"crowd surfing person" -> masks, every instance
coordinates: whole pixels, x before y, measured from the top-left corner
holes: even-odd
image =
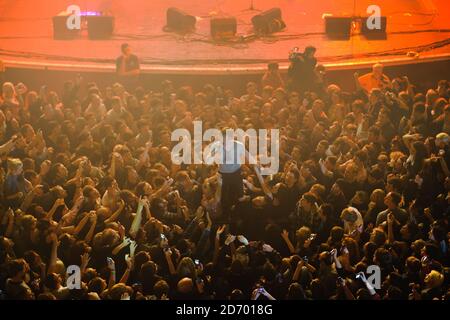
[[[448,220],[450,209],[450,128],[449,83],[443,79],[433,88],[416,87],[405,77],[387,78],[380,65],[375,66],[373,75],[361,79],[356,74],[357,90],[349,93],[323,79],[307,90],[289,91],[277,75],[277,67],[270,65],[270,74],[263,79],[264,87],[250,81],[241,97],[231,90],[207,84],[196,93],[190,86],[177,87],[165,80],[159,90],[148,91],[139,86],[128,90],[118,83],[104,89],[79,79],[65,83],[63,92],[58,93],[45,86],[34,92],[23,84],[3,83],[0,101],[0,285],[1,299],[67,300],[72,299],[108,300],[219,299],[313,299],[377,300],[382,299],[445,300],[450,297],[449,285]],[[192,129],[194,120],[201,120],[204,128],[280,129],[280,171],[260,181],[247,164],[241,167],[242,194],[233,206],[231,223],[222,224],[222,177],[215,165],[174,165],[171,159],[171,132],[178,128]],[[74,287],[67,280],[73,265],[80,269],[80,283]],[[379,272],[379,286],[368,271],[374,265]]]

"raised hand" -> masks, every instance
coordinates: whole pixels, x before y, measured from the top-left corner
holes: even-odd
[[[89,219],[91,223],[97,222],[97,215],[95,211],[90,211],[89,215]]]
[[[133,265],[134,261],[134,257],[131,256],[127,254],[125,255],[125,259],[127,266],[127,268],[130,270],[132,270]]]
[[[165,236],[161,238],[161,240],[160,244],[163,249],[167,249],[169,246],[168,240]]]
[[[360,272],[357,274],[357,278],[358,276],[363,282],[367,282],[366,276],[365,276],[364,272]]]
[[[253,290],[252,293],[251,300],[257,300],[260,294],[260,291],[259,293],[260,288],[257,288]]]
[[[237,237],[238,241],[245,245],[246,247],[249,243],[248,240],[242,235],[238,235]]]
[[[81,269],[84,270],[87,266],[91,258],[90,257],[89,253],[85,252],[84,254],[80,256],[81,260]]]
[[[131,298],[128,292],[124,292],[121,296],[121,299],[119,300],[131,300]]]
[[[168,296],[164,293],[161,297],[160,301],[161,300],[169,300]]]
[[[109,257],[107,257],[107,266],[110,271],[115,271],[115,263],[113,259]]]
[[[50,234],[50,238],[53,245],[53,246],[58,247],[60,243],[60,242],[56,233],[55,234],[54,232]]]
[[[263,244],[262,246],[262,250],[265,252],[269,252],[267,253],[273,252],[274,249],[268,244]]]
[[[223,225],[219,227],[216,232],[216,236],[219,237],[220,237],[221,234],[225,231],[226,227],[226,225]]]
[[[330,252],[331,255],[334,260],[338,259],[337,258],[337,251],[336,249],[332,249]]]
[[[199,206],[196,211],[195,215],[195,219],[198,220],[200,220],[203,216],[204,212],[204,208],[201,206]]]
[[[229,234],[226,239],[225,241],[225,245],[227,245],[227,246],[234,242],[236,238],[236,236]]]
[[[39,196],[44,194],[44,190],[43,187],[45,186],[41,185],[35,185],[37,186],[33,187],[32,192],[34,195]]]
[[[135,251],[137,247],[138,246],[136,241],[131,241],[130,246],[130,257],[132,257],[132,259],[135,255]]]
[[[395,220],[394,216],[391,212],[389,213],[388,213],[387,217],[387,221],[388,225],[393,225],[393,224]]]

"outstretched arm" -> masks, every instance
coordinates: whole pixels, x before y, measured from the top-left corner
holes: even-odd
[[[112,222],[115,222],[119,216],[122,212],[125,206],[125,203],[122,199],[121,201],[118,208],[109,218],[104,221],[105,224],[108,224]]]
[[[171,275],[175,275],[176,273],[176,269],[171,258],[172,251],[169,248],[164,250],[164,254],[168,265],[169,271]]]
[[[133,221],[129,231],[130,236],[133,238],[135,238],[139,229],[141,225],[142,219],[142,211],[144,206],[144,202],[145,200],[140,199],[139,202],[136,214]]]
[[[9,209],[8,209],[3,220],[4,220],[4,223],[2,224],[7,224],[6,230],[4,236],[8,238],[11,236],[14,228],[14,222],[15,218],[14,216],[14,212],[11,208]]]
[[[283,239],[288,247],[291,254],[297,253],[296,252],[295,248],[289,238],[289,234],[287,230],[283,230],[282,234],[281,235]]]
[[[59,244],[59,241],[57,236],[56,233],[51,234],[52,244],[50,260],[47,272],[47,274],[54,272],[56,265],[57,259],[57,252]]]

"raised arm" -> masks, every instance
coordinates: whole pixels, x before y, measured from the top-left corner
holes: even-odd
[[[291,254],[295,254],[296,252],[295,248],[289,238],[289,234],[287,230],[283,230],[283,233],[282,231],[281,236],[285,242],[288,247],[289,250]]]
[[[127,267],[119,282],[120,283],[126,284],[128,280],[130,274],[133,268],[134,260],[135,259],[131,256],[127,254],[125,257]]]
[[[88,221],[90,217],[89,213],[88,215],[87,213],[81,220],[78,224],[73,231],[73,235],[76,236],[79,234],[84,227]]]
[[[97,216],[95,212],[96,211],[91,211],[89,216],[89,220],[91,224],[88,232],[85,237],[85,242],[89,244],[91,241],[93,237],[95,230],[97,222]]]
[[[226,227],[226,225],[223,225],[217,229],[216,233],[214,249],[213,258],[213,264],[216,265],[219,256],[220,246],[220,238],[221,234],[225,231]]]
[[[14,217],[14,212],[10,207],[7,211],[3,220],[4,223],[2,224],[7,224],[7,225],[4,236],[8,238],[11,237],[12,233],[13,233],[15,216]]]
[[[300,260],[297,264],[296,268],[292,277],[292,281],[295,282],[297,282],[299,280],[302,268],[304,266],[304,262],[301,258]]]
[[[175,275],[176,273],[176,269],[171,258],[172,252],[170,248],[166,248],[165,250],[164,248],[164,254],[166,261],[168,265],[169,271],[171,275]]]
[[[107,259],[107,265],[110,272],[108,283],[108,290],[110,289],[115,285],[116,281],[116,272],[115,263],[113,259],[109,257]]]
[[[41,185],[37,185],[29,192],[28,192],[23,201],[20,208],[23,212],[26,212],[29,207],[32,203],[36,195],[40,193],[43,193],[43,186]]]
[[[387,218],[387,219],[388,237],[387,242],[391,244],[395,241],[394,236],[393,228],[394,226],[395,221],[394,216],[392,213],[388,213]]]
[[[142,212],[144,205],[144,201],[146,200],[140,199],[139,198],[139,202],[136,214],[133,220],[132,224],[130,228],[129,233],[132,238],[135,238],[139,229],[141,225],[142,219]]]
[[[53,216],[56,211],[60,206],[65,205],[65,202],[63,198],[57,198],[52,207],[48,212],[46,215],[46,219],[51,220],[53,219]]]
[[[125,202],[122,200],[121,200],[118,208],[109,218],[104,221],[105,224],[108,224],[112,222],[115,222],[119,216],[122,212],[125,207]]]
[[[52,242],[52,246],[51,251],[50,260],[47,272],[47,274],[49,274],[55,271],[56,263],[58,258],[57,257],[57,252],[59,245],[59,241],[57,236],[56,233],[52,233],[51,238]]]

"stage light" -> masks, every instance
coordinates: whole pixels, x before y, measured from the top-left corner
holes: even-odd
[[[81,36],[81,28],[68,29],[67,22],[71,14],[65,11],[64,11],[62,12],[52,18],[53,26],[53,38],[56,40],[72,40],[80,36]]]
[[[286,25],[282,18],[281,8],[273,8],[257,15],[252,18],[252,22],[255,32],[259,34],[269,34],[283,30],[286,26]]]
[[[348,40],[351,34],[352,18],[350,17],[343,17],[325,16],[325,30],[326,34],[330,39],[337,40]]]
[[[211,19],[210,23],[211,35],[214,40],[224,40],[232,38],[236,35],[237,29],[237,21],[235,17],[229,17],[217,18],[217,17]]]
[[[167,10],[166,17],[167,23],[163,30],[167,32],[188,33],[194,31],[196,22],[196,17],[188,14],[177,8],[172,7]]]
[[[101,13],[92,13],[92,12],[87,15],[86,14],[86,18],[88,26],[88,33],[89,39],[96,40],[103,39],[107,39],[111,38],[114,30],[114,26],[115,20],[113,16],[108,15],[104,15]]]

